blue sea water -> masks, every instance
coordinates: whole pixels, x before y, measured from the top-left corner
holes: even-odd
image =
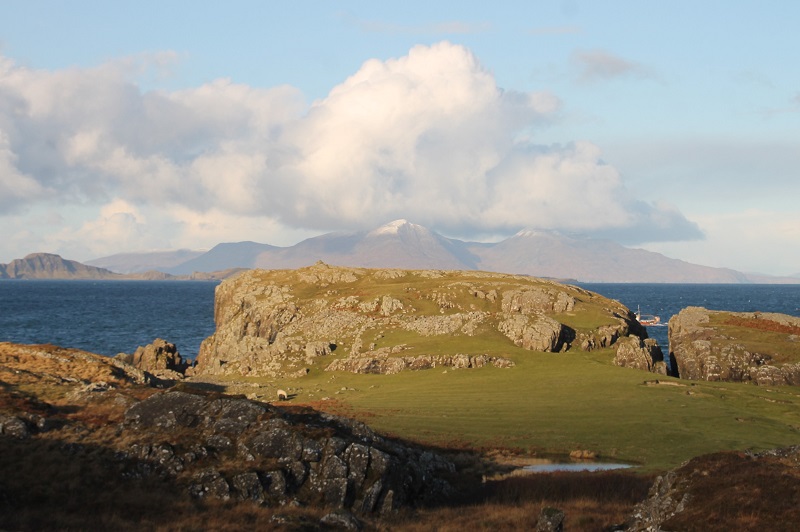
[[[643,315],[658,315],[664,326],[648,326],[647,330],[650,337],[658,340],[659,345],[666,348],[668,344],[667,335],[669,329],[666,325],[670,318],[684,308],[690,306],[699,306],[714,310],[724,310],[738,312],[776,312],[800,317],[800,285],[709,284],[580,283],[579,286],[613,299],[617,300],[636,313],[637,306]]]
[[[64,347],[77,348],[108,356],[123,352],[129,353],[159,337],[175,343],[184,357],[195,358],[202,340],[214,333],[213,311],[215,282],[197,281],[74,281],[44,280],[30,281],[0,280],[0,340],[21,343],[50,343]],[[634,311],[639,306],[642,313],[659,315],[664,323],[686,306],[701,306],[717,310],[778,312],[800,317],[800,285],[707,285],[685,284],[617,284],[593,283],[580,286],[619,301]],[[667,327],[648,327],[648,334],[657,340],[661,346],[667,347]]]
[[[214,333],[215,326],[213,321],[214,291],[219,282],[197,281],[162,281],[6,280],[0,282],[0,340],[26,344],[49,343],[64,347],[77,348],[108,356],[122,352],[131,353],[139,346],[145,346],[158,337],[174,343],[183,357],[195,358],[202,340]]]

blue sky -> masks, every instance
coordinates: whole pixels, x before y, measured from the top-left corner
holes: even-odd
[[[406,2],[399,4],[368,2],[116,2],[7,0],[0,5],[0,219],[9,235],[0,244],[0,263],[34,251],[52,251],[80,261],[129,250],[208,247],[222,241],[253,240],[285,246],[320,232],[368,228],[402,217],[459,238],[497,239],[534,226],[607,237],[695,263],[782,275],[800,273],[800,36],[800,4],[793,2],[613,2]]]

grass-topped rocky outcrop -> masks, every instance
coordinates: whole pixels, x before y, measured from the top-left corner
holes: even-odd
[[[670,353],[675,358],[680,378],[695,380],[748,382],[764,386],[787,385],[800,385],[800,318],[783,314],[760,312],[742,313],[710,310],[700,307],[688,307],[670,319],[669,326]]]
[[[585,352],[610,347],[628,336],[623,364],[666,372],[659,352],[651,342],[645,346],[646,332],[628,309],[618,302],[573,286],[531,277],[468,271],[373,269],[335,267],[321,263],[297,270],[250,270],[217,287],[215,311],[216,332],[202,344],[193,374],[279,377],[302,376],[314,369],[385,374],[440,367],[475,368],[490,366],[507,369],[515,364],[513,356],[525,351],[550,352]]]

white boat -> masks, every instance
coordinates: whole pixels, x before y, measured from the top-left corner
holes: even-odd
[[[659,316],[655,315],[645,315],[641,314],[639,306],[637,304],[637,311],[635,315],[638,322],[643,325],[648,326],[661,325],[661,320]]]

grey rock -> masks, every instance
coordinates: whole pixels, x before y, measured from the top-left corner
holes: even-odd
[[[263,503],[266,497],[265,491],[258,474],[252,471],[235,475],[231,480],[231,485],[236,497],[240,500],[250,500],[259,503]]]
[[[6,435],[18,439],[28,439],[31,435],[28,425],[20,418],[13,416],[0,416],[0,434]]]
[[[135,404],[125,412],[125,423],[143,427],[155,427],[163,429],[173,429],[180,426],[187,427],[193,427],[200,423],[204,417],[202,411],[206,405],[204,399],[196,395],[183,392],[173,392],[166,394],[156,394],[146,400]]]
[[[363,526],[361,522],[350,512],[343,510],[339,510],[327,514],[320,519],[320,523],[326,527],[341,530],[361,530]]]
[[[209,497],[224,500],[230,499],[230,486],[220,472],[213,468],[209,468],[199,472],[193,476],[192,481],[189,487],[189,493],[196,498],[204,498]]]
[[[267,487],[267,492],[271,498],[281,500],[287,495],[288,490],[286,477],[281,470],[272,470],[274,471],[269,471],[264,474],[264,480]]]
[[[559,509],[551,507],[546,507],[541,510],[538,518],[535,530],[537,532],[562,532],[564,528],[565,513]]]
[[[498,329],[518,346],[528,350],[550,352],[558,352],[561,348],[562,324],[555,320],[544,315],[529,316],[525,314],[519,314],[507,313],[504,320],[499,323]]]
[[[619,366],[632,368],[665,375],[667,374],[667,369],[661,349],[657,342],[652,339],[642,339],[637,336],[627,336],[616,342],[616,351],[614,363]]]

